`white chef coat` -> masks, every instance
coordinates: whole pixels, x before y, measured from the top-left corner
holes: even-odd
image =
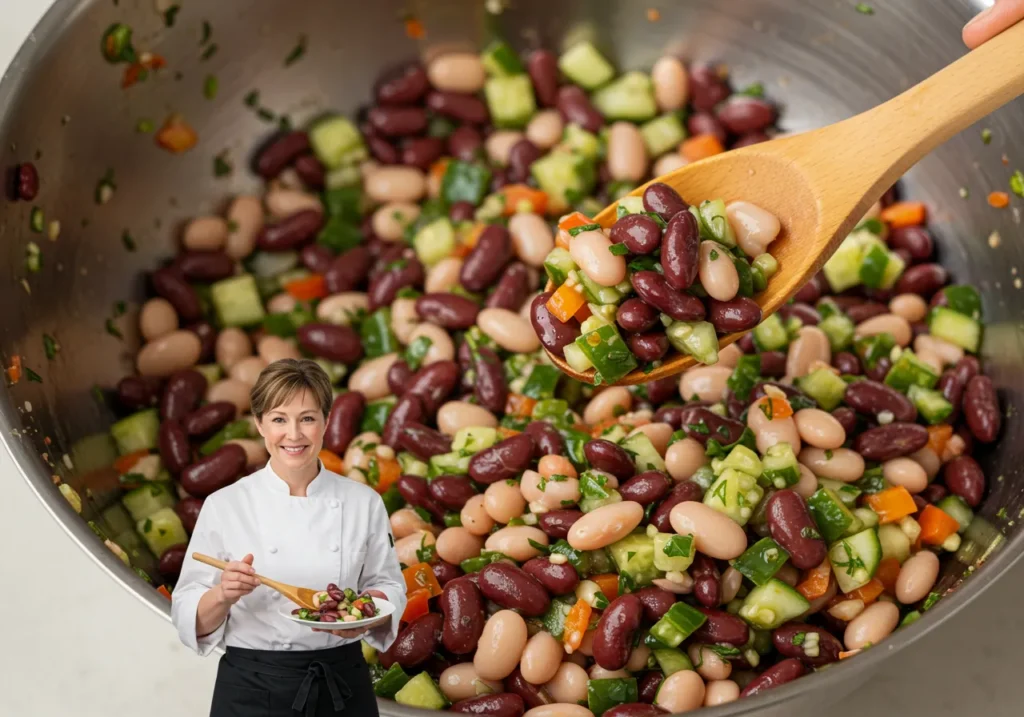
[[[196,638],[196,610],[202,594],[220,582],[221,571],[191,559],[194,551],[227,561],[240,559],[252,552],[255,572],[282,582],[322,590],[331,582],[360,593],[368,589],[381,590],[396,609],[390,622],[370,630],[361,639],[382,652],[395,640],[406,603],[406,589],[385,505],[371,487],[323,469],[307,488],[305,497],[291,496],[288,484],[273,471],[269,463],[262,469],[207,497],[193,531],[179,579],[172,594],[172,619],[184,644],[203,656],[210,654],[218,644],[243,648],[269,650],[307,650],[329,648],[356,641],[311,629],[282,617],[297,605],[263,584],[231,606],[228,618],[212,634]]]

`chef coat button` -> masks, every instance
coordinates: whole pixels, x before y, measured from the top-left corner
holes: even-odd
[[[291,643],[283,643],[282,645],[282,649],[286,650],[290,650],[292,646],[291,647]]]
[[[335,508],[339,507],[339,501],[336,499],[331,499],[329,503],[330,507]]]
[[[330,545],[330,550],[333,552],[338,552],[339,550],[339,545],[337,544],[334,544]]]
[[[268,551],[272,554],[276,553],[277,552],[277,548],[273,546],[268,547]]]

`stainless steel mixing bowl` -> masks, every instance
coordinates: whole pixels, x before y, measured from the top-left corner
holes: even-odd
[[[985,0],[874,0],[874,15],[857,13],[851,0],[692,0],[688,2],[609,0],[469,0],[392,2],[185,0],[172,28],[167,28],[154,0],[58,0],[28,38],[0,84],[0,160],[5,168],[19,161],[35,161],[43,181],[35,203],[0,200],[0,245],[4,253],[0,298],[5,314],[0,331],[0,351],[5,366],[17,355],[42,381],[23,379],[0,394],[0,437],[26,480],[61,526],[101,569],[166,617],[169,603],[102,545],[85,522],[113,498],[103,443],[112,415],[95,394],[130,371],[138,342],[135,315],[143,290],[142,273],[172,253],[183,220],[219,208],[229,194],[255,189],[259,182],[245,169],[251,146],[272,129],[243,99],[258,89],[259,104],[300,124],[327,108],[353,113],[368,100],[377,73],[401,61],[449,47],[479,48],[495,29],[522,49],[542,44],[559,50],[569,38],[590,37],[623,68],[648,67],[662,52],[676,52],[690,60],[727,62],[737,87],[761,80],[769,96],[783,106],[781,126],[790,131],[816,127],[868,108],[927,76],[964,52],[959,31]],[[957,280],[981,288],[988,325],[982,354],[1009,411],[1000,444],[980,454],[991,487],[979,521],[940,581],[943,589],[960,586],[913,625],[860,656],[756,698],[718,707],[712,714],[779,713],[812,696],[818,709],[852,691],[901,650],[965,606],[1017,560],[1024,544],[1023,491],[1019,476],[1024,454],[1015,407],[1024,389],[1024,298],[1017,269],[1024,266],[1019,199],[1000,212],[985,204],[991,189],[1005,190],[1011,169],[1000,158],[1024,162],[1024,103],[1020,99],[953,140],[916,167],[905,180],[907,194],[927,200],[941,258]],[[123,66],[108,66],[100,56],[100,37],[112,22],[125,22],[135,29],[135,46],[165,55],[169,67],[129,90],[119,88]],[[197,148],[175,157],[155,146],[152,136],[134,130],[141,117],[159,122],[171,111],[180,112],[200,133]],[[56,241],[28,229],[33,204],[61,223]],[[53,475],[82,490],[86,501],[80,518],[57,490]],[[105,205],[95,201],[96,183],[111,170],[117,190]],[[421,19],[427,33],[420,41],[407,38],[401,19],[409,13]],[[227,179],[213,176],[213,157],[226,150],[236,169]],[[41,250],[42,270],[25,272],[26,245],[33,239]],[[204,78],[213,73],[220,80],[216,101],[203,98]],[[305,35],[307,54],[289,67],[283,60]],[[421,712],[382,701],[382,715],[413,715]],[[45,356],[43,334],[54,336],[61,348],[51,361]],[[120,341],[104,329],[112,317],[125,335]],[[993,141],[986,147],[978,136],[982,126],[992,129]],[[127,229],[138,249],[129,252],[121,240]],[[210,23],[211,38],[200,48],[203,21]],[[660,21],[648,20],[647,6],[660,10]],[[128,312],[116,318],[122,300]]]

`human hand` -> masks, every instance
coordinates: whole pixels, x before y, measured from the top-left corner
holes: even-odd
[[[254,556],[248,553],[241,561],[230,561],[222,572],[221,581],[218,586],[222,602],[228,605],[233,605],[242,597],[250,593],[261,584],[252,566]]]
[[[984,10],[967,23],[963,29],[962,36],[964,43],[972,50],[1018,22],[1024,20],[1024,0],[995,0],[995,4]]]

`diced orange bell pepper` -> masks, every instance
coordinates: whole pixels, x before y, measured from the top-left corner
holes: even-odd
[[[400,621],[408,623],[429,612],[429,608],[430,590],[426,588],[421,588],[407,594],[407,605]]]
[[[618,596],[619,575],[613,573],[598,575],[588,578],[595,582],[601,589],[606,598],[610,601],[615,600]]]
[[[593,224],[593,220],[577,210],[571,213],[561,218],[558,224],[558,229],[567,232],[571,229],[582,226]]]
[[[505,185],[501,190],[505,203],[503,212],[505,216],[511,216],[517,212],[526,211],[526,206],[529,205],[529,211],[535,214],[545,215],[548,205],[548,196],[544,191],[532,188],[524,184]]]
[[[830,561],[826,558],[821,564],[805,572],[803,579],[796,587],[796,590],[808,600],[814,600],[825,595],[828,590],[831,574],[831,566]]]
[[[601,436],[605,430],[619,423],[618,417],[610,417],[601,421],[588,429],[592,437],[597,438]]]
[[[342,458],[328,449],[322,449],[318,455],[319,458],[326,470],[336,473],[340,475],[344,475],[344,463]]]
[[[712,134],[700,134],[689,138],[683,141],[680,146],[680,152],[685,159],[690,162],[695,162],[708,157],[724,152],[725,150],[722,144],[716,136]]]
[[[20,355],[13,355],[11,359],[11,364],[6,370],[7,375],[12,384],[18,383],[21,377],[22,371],[22,363]]]
[[[868,583],[846,594],[846,599],[855,599],[863,601],[866,606],[873,603],[884,590],[884,586],[881,580],[876,577],[871,579]]]
[[[792,407],[786,399],[772,396],[766,396],[757,400],[755,408],[760,411],[770,420],[789,418],[793,415]]]
[[[591,316],[592,312],[588,304],[584,303],[577,311],[574,315],[574,318],[581,323]]]
[[[840,651],[838,654],[839,659],[842,660],[847,659],[861,652],[861,647],[856,649],[847,651]]]
[[[497,429],[498,433],[503,439],[512,437],[521,433],[521,431],[510,428],[503,426],[499,426]]]
[[[157,592],[164,596],[166,599],[170,600],[172,599],[171,594],[168,588],[164,585],[160,585],[157,589]]]
[[[422,39],[426,33],[423,23],[417,18],[410,16],[405,19],[404,22],[405,33],[408,38],[413,39]]]
[[[536,399],[521,394],[513,393],[509,393],[506,403],[505,410],[505,414],[520,417],[530,417],[534,407],[537,403]]]
[[[320,274],[312,274],[310,276],[290,282],[284,285],[285,291],[291,296],[297,300],[302,301],[309,301],[326,297],[329,293],[326,286],[324,276]]]
[[[546,303],[546,307],[556,319],[563,323],[567,323],[586,302],[582,294],[566,284],[562,284],[551,296]]]
[[[587,630],[592,612],[591,604],[582,599],[578,599],[569,612],[564,623],[563,642],[570,654],[580,646]]]
[[[987,199],[990,206],[994,208],[1004,208],[1008,206],[1010,198],[1006,192],[998,191],[994,191],[989,194]]]
[[[382,494],[388,490],[391,486],[396,483],[401,474],[401,467],[397,460],[393,459],[384,459],[377,456],[378,474],[379,476],[377,484],[374,488],[378,493]]]
[[[430,565],[425,562],[420,562],[408,567],[402,571],[405,581],[408,595],[420,589],[427,589],[430,593],[431,597],[441,594],[442,589]]]
[[[893,557],[888,557],[881,560],[876,571],[875,578],[881,582],[886,593],[895,595],[895,587],[901,566],[899,560]]]
[[[926,210],[923,202],[909,201],[904,202],[897,202],[883,209],[879,217],[893,228],[922,225],[925,220]]]
[[[934,505],[927,505],[923,510],[918,520],[921,527],[920,539],[923,544],[940,545],[948,538],[959,530],[959,523],[947,513]]]
[[[169,117],[155,136],[156,143],[161,147],[175,154],[182,153],[194,147],[199,139],[195,130],[179,115],[175,114]]]
[[[429,173],[430,179],[440,185],[446,173],[450,159],[446,158],[443,158],[436,161],[430,166]]]
[[[121,475],[129,473],[134,466],[143,458],[149,455],[149,451],[144,449],[121,456],[114,461],[113,468]]]
[[[937,456],[941,457],[945,450],[947,444],[953,433],[953,427],[948,424],[940,424],[927,427],[929,437],[927,447],[933,451]]]
[[[867,496],[865,500],[868,506],[877,513],[881,524],[893,523],[918,511],[910,493],[902,486],[896,486]]]

